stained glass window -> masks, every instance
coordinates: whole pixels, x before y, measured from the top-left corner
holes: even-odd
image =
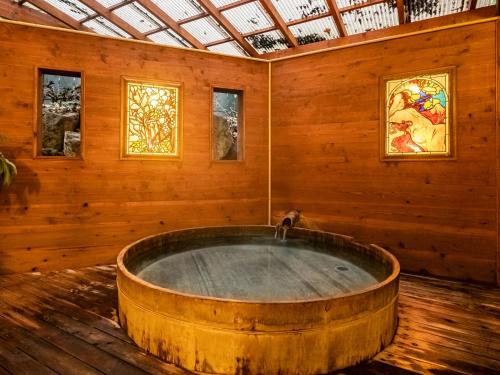
[[[40,94],[39,95],[39,123],[37,156],[76,158],[81,157],[81,73],[77,72],[69,72],[41,69],[39,73]]]
[[[446,157],[451,155],[452,105],[452,70],[448,70],[441,72],[420,74],[399,79],[393,79],[385,80],[385,114],[383,134],[384,156],[390,158],[420,157],[424,156],[439,157]]]
[[[214,88],[212,98],[212,160],[243,160],[243,144],[242,140],[243,136],[242,115],[243,107],[243,91]]]
[[[127,157],[137,156],[142,157],[179,157],[179,138],[180,134],[179,123],[180,85],[176,84],[162,84],[124,80],[125,94],[125,110],[123,134],[124,138],[124,144],[122,150],[122,156]]]

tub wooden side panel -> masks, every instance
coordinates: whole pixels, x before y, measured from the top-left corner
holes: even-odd
[[[381,309],[376,311],[370,311],[348,319],[332,321],[322,327],[311,329],[303,329],[299,326],[294,330],[278,331],[238,330],[231,327],[233,323],[229,321],[226,328],[214,327],[203,323],[186,321],[165,315],[159,312],[146,309],[119,291],[119,303],[120,319],[129,336],[142,348],[164,360],[189,370],[202,373],[247,374],[309,374],[326,373],[347,367],[372,357],[391,342],[397,326],[397,297]]]

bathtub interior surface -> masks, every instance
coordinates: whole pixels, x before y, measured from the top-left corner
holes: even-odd
[[[165,242],[162,248],[155,251],[156,257],[150,257],[135,262],[134,273],[140,278],[155,285],[179,292],[210,297],[254,301],[282,302],[337,297],[359,291],[375,285],[387,277],[388,269],[365,255],[351,249],[302,238],[289,238],[285,241],[273,238],[272,232],[254,236],[206,238],[189,238],[173,243]]]

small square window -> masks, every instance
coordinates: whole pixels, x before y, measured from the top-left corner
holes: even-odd
[[[211,148],[212,160],[218,161],[237,160],[243,160],[243,91],[239,90],[218,88],[214,88],[212,94],[212,115],[211,138]]]
[[[36,156],[43,157],[81,158],[82,152],[82,72],[70,72],[57,70],[39,69],[38,117],[37,122],[38,129],[37,136]]]

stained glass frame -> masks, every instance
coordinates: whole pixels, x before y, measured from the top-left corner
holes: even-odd
[[[380,77],[380,161],[408,161],[431,160],[456,160],[455,86],[456,66],[450,66],[437,69],[417,71]],[[444,107],[438,113],[437,104],[443,105],[443,101],[439,101],[434,108],[434,104],[430,107],[425,108],[429,99],[433,99],[431,103],[435,103],[435,96],[426,96],[422,106],[426,114],[414,112],[405,114],[402,110],[396,111],[392,108],[393,117],[399,111],[399,117],[421,115],[422,121],[408,132],[413,121],[406,121],[411,125],[390,121],[391,106],[395,104],[393,94],[399,94],[398,89],[402,89],[406,85],[413,84],[415,81],[418,88],[420,84],[428,83],[441,88],[444,94],[439,93],[441,98],[445,99]],[[413,151],[400,151],[394,145],[396,131],[394,125],[407,126],[407,128],[396,129],[404,134],[398,137],[408,136]],[[425,116],[430,116],[430,110],[434,109],[432,115],[440,118],[444,117],[444,124],[440,122],[434,124]],[[417,132],[429,135],[420,142],[414,142],[413,138]],[[422,145],[434,144],[435,150],[426,150]],[[430,122],[433,126],[444,125],[444,135],[442,127],[436,128],[429,127]],[[413,110],[405,105],[404,109]],[[434,141],[435,134],[438,141]],[[416,102],[420,104],[420,98]],[[441,142],[439,137],[444,138]]]
[[[82,70],[59,66],[34,66],[35,86],[35,103],[33,113],[34,117],[33,124],[33,159],[58,160],[84,160],[85,156],[85,105],[85,97],[86,93],[85,84],[86,83],[85,72]],[[61,76],[74,77],[79,76],[80,80],[80,108],[79,113],[80,117],[79,121],[80,133],[80,151],[78,156],[68,156],[64,155],[50,156],[42,155],[42,138],[43,134],[42,127],[42,114],[43,112],[42,105],[44,93],[43,80],[44,74],[61,75]]]
[[[245,146],[245,142],[246,138],[245,131],[246,128],[245,123],[246,112],[245,108],[246,94],[246,88],[242,86],[222,84],[210,84],[210,130],[209,128],[210,135],[210,142],[209,157],[211,163],[239,163],[244,162],[246,153]],[[237,152],[237,159],[218,159],[214,157],[215,153],[214,146],[214,114],[215,112],[214,99],[216,91],[230,93],[238,94],[238,110],[239,108],[238,125]]]
[[[147,79],[142,79],[126,77],[122,77],[122,117],[120,155],[121,159],[146,160],[180,160],[182,156],[183,116],[182,117],[183,95],[183,84],[180,82],[162,81]],[[164,140],[160,143],[154,144],[146,139],[141,138],[138,129],[142,126],[144,129],[144,124],[138,124],[138,112],[142,111],[143,115],[145,110],[135,103],[131,102],[134,99],[130,97],[131,91],[134,87],[143,92],[133,91],[139,94],[149,95],[153,94],[142,107],[146,106],[152,114],[153,119],[160,117],[160,121],[153,124],[157,136],[164,134]],[[164,129],[163,124],[165,124],[165,116],[171,115],[175,111],[174,124],[175,133],[164,131],[160,133]],[[162,99],[167,106],[155,111],[156,107]],[[131,112],[131,103],[136,104],[135,108],[136,112]],[[144,149],[146,142],[148,150]],[[172,95],[176,98],[170,99]]]

